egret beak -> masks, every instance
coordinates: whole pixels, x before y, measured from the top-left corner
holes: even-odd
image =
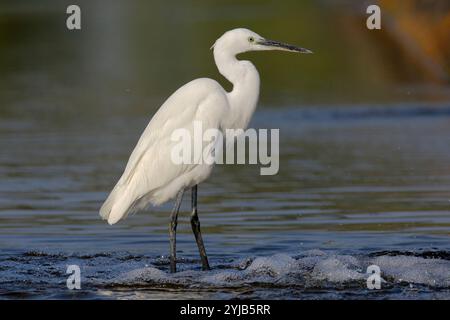
[[[268,50],[279,50],[292,52],[296,52],[308,54],[314,53],[310,50],[292,45],[272,40],[264,39],[260,41],[257,44],[267,47]]]

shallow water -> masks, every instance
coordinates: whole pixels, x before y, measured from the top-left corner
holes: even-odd
[[[123,169],[130,152],[148,119],[136,116],[112,116],[101,121],[70,121],[59,124],[53,119],[46,122],[40,118],[14,116],[0,119],[0,298],[127,298],[131,299],[186,298],[264,298],[287,299],[357,298],[450,299],[450,107],[445,105],[342,108],[263,108],[257,111],[253,127],[280,128],[280,173],[275,176],[260,176],[258,165],[216,167],[212,177],[199,188],[199,213],[207,251],[213,268],[211,272],[200,272],[197,250],[188,221],[189,198],[185,196],[178,231],[179,274],[168,274],[168,215],[170,204],[134,215],[112,227],[99,219],[97,211]],[[66,267],[71,264],[80,265],[82,275],[82,291],[74,292],[66,289]],[[381,290],[369,291],[366,286],[366,268],[373,263],[379,266],[384,280]]]
[[[317,250],[308,250],[293,256],[282,254],[234,260],[215,258],[213,270],[208,272],[200,271],[197,260],[181,259],[179,271],[175,274],[168,273],[168,259],[163,257],[153,257],[146,255],[134,255],[123,252],[88,254],[62,254],[31,251],[22,254],[2,255],[2,276],[4,287],[0,291],[2,298],[95,299],[289,299],[437,299],[450,299],[450,262],[447,252],[424,252],[414,255],[409,252],[381,252],[368,255],[349,255]],[[71,291],[65,288],[65,267],[73,264],[80,265],[82,276],[82,289],[78,291]],[[380,290],[367,290],[367,267],[374,264],[379,266],[383,272]]]

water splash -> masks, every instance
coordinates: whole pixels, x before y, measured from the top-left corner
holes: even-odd
[[[153,257],[123,253],[100,252],[93,254],[70,254],[30,251],[22,253],[2,254],[0,261],[0,298],[110,298],[144,299],[155,298],[217,298],[222,299],[237,298],[310,299],[330,298],[334,299],[347,298],[417,298],[426,299],[439,298],[450,299],[450,262],[448,252],[376,252],[369,254],[342,254],[317,250],[311,250],[296,255],[280,254],[227,261],[216,261],[212,271],[204,272],[199,269],[199,261],[193,259],[179,261],[180,272],[174,274],[168,273],[168,259],[163,257]],[[80,266],[82,275],[82,291],[69,291],[65,285],[67,276],[65,272],[68,264],[76,264]],[[383,281],[381,290],[368,290],[366,284],[368,265],[377,264],[381,270]]]

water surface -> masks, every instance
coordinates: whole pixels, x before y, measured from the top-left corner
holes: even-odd
[[[178,251],[180,274],[168,274],[168,215],[172,204],[149,209],[112,226],[99,219],[98,210],[123,169],[127,158],[149,118],[132,115],[63,122],[45,121],[38,117],[11,116],[0,119],[0,278],[0,297],[5,298],[156,298],[265,298],[288,299],[353,298],[450,298],[450,107],[445,105],[297,108],[263,108],[258,110],[252,125],[261,128],[280,128],[280,173],[274,176],[260,176],[258,165],[216,166],[211,178],[199,187],[199,213],[212,272],[201,272],[196,245],[189,225],[189,192],[184,200],[178,230]],[[384,281],[382,291],[372,292],[366,288],[366,268],[371,264],[380,265]],[[68,264],[79,264],[82,271],[82,291],[73,292],[66,289],[66,269]]]

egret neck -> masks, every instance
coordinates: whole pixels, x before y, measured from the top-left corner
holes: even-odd
[[[227,93],[231,112],[229,112],[227,118],[223,120],[223,129],[243,129],[245,130],[253,114],[257,104],[259,95],[260,78],[257,69],[250,61],[240,60],[236,59],[236,54],[228,50],[217,43],[214,48],[214,59],[219,71],[227,80],[233,84],[233,90]]]

